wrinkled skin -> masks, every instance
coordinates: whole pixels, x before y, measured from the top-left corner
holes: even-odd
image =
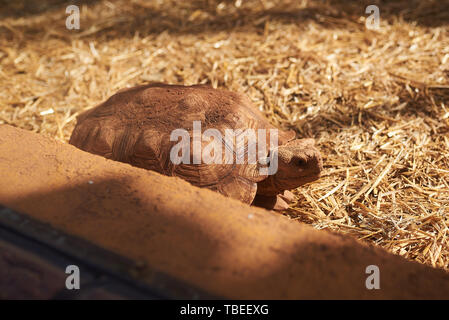
[[[278,157],[278,171],[273,175],[269,176],[264,180],[258,183],[258,187],[257,194],[265,196],[275,196],[283,193],[284,190],[294,189],[306,183],[311,182],[319,178],[323,167],[322,159],[319,151],[314,145],[314,139],[298,139],[289,142],[272,151],[277,153]]]

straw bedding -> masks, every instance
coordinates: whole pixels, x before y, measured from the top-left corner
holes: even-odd
[[[178,84],[208,83],[214,86],[245,92],[276,126],[297,131],[298,137],[314,137],[323,155],[325,170],[323,177],[318,181],[294,190],[297,200],[284,214],[320,229],[334,230],[380,246],[409,259],[448,270],[449,263],[449,1],[315,1],[311,0],[163,1],[126,0],[78,1],[81,11],[80,30],[67,30],[65,9],[72,1],[55,0],[39,1],[0,1],[0,122],[48,135],[67,143],[79,113],[98,104],[121,88],[154,81]],[[380,8],[380,29],[368,30],[365,26],[365,7],[374,3]]]

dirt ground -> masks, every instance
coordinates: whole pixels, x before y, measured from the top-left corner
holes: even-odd
[[[320,180],[293,191],[298,200],[284,214],[320,229],[334,230],[377,245],[409,259],[447,270],[449,266],[449,72],[449,0],[372,1],[312,0],[163,1],[125,0],[78,1],[80,8],[80,30],[66,29],[66,8],[73,1],[53,0],[29,2],[0,0],[0,122],[40,133],[67,142],[79,113],[98,104],[121,88],[153,81],[187,85],[201,83],[246,93],[274,124],[282,128],[296,130],[298,137],[314,137],[322,152],[325,172]],[[365,23],[369,15],[365,11],[369,4],[376,4],[380,10],[380,24],[378,30],[368,30]]]

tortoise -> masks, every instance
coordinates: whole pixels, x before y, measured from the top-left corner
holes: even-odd
[[[287,190],[296,188],[304,184],[318,179],[322,170],[322,159],[312,139],[295,139],[295,131],[277,130],[252,103],[246,95],[221,89],[215,89],[207,85],[196,85],[188,86],[153,83],[121,90],[99,105],[79,115],[69,143],[85,151],[138,167],[155,171],[166,175],[179,177],[199,187],[205,187],[248,204],[252,204],[276,210],[288,209],[288,202],[292,200],[292,193]],[[209,150],[212,161],[202,162],[186,151],[181,150],[182,161],[173,161],[174,149],[180,142],[173,138],[173,133],[177,128],[190,134],[194,133],[195,122],[201,124],[201,129],[215,129],[213,138],[196,140],[196,147]],[[266,156],[267,161],[250,162],[248,153],[254,141],[247,136],[242,136],[244,148],[239,150],[236,145],[238,136],[246,129],[267,133],[263,139],[268,147],[257,147],[257,152]],[[260,169],[267,169],[274,156],[278,158],[277,171],[271,174]],[[195,148],[195,138],[190,138],[183,146]],[[233,161],[216,161],[222,155],[228,160],[230,154]],[[230,128],[235,136],[231,139],[225,139]],[[278,145],[268,143],[272,137],[274,142],[277,131]],[[217,144],[226,146],[220,149]]]

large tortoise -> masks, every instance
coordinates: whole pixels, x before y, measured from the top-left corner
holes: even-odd
[[[286,200],[290,198],[282,195],[284,191],[295,188],[318,178],[322,169],[322,161],[319,151],[315,148],[313,139],[295,139],[295,132],[276,130],[245,95],[202,85],[187,86],[171,85],[157,83],[121,90],[100,105],[81,114],[77,119],[77,124],[70,139],[70,144],[88,152],[171,176],[178,176],[199,187],[205,187],[243,202],[281,210],[288,207]],[[195,140],[192,136],[195,122],[201,124],[201,130],[216,129],[221,136],[216,134],[208,139],[197,139],[197,151],[199,146],[204,150],[209,150],[212,160],[205,163],[184,151],[173,152],[175,146],[180,146],[179,141],[170,137],[177,128],[191,134],[186,146],[195,149]],[[247,129],[253,129],[255,133],[259,129],[266,129],[266,149],[257,147],[257,152],[261,152],[273,162],[275,156],[278,160],[277,171],[273,174],[266,170],[270,164],[262,161],[249,161],[249,152],[254,141],[242,135],[244,150],[240,153],[236,142],[241,132]],[[277,132],[278,140],[278,147],[269,144],[272,132]],[[236,138],[229,140],[226,135],[228,129],[233,129]],[[177,154],[190,161],[173,161],[173,155]],[[220,162],[215,156],[225,160]],[[233,158],[228,162],[230,153]]]

